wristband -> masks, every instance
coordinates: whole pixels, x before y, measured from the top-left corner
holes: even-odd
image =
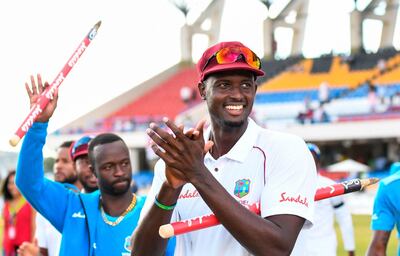
[[[157,200],[157,197],[155,197],[155,199],[154,204],[161,209],[168,211],[173,210],[175,208],[176,204],[176,203],[172,205],[168,206],[169,205],[165,205],[161,203]]]

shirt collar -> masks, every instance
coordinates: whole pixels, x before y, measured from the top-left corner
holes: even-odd
[[[243,135],[239,139],[229,152],[221,157],[225,157],[236,161],[243,162],[246,158],[248,154],[252,149],[256,142],[258,134],[261,129],[261,127],[256,124],[251,118],[248,118],[248,125]],[[206,141],[210,138],[211,130],[211,125],[205,130],[204,137]],[[204,158],[212,158],[211,154],[208,152]]]

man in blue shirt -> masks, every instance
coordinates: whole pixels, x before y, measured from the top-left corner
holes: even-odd
[[[68,190],[60,183],[49,180],[44,177],[43,166],[43,157],[42,150],[46,140],[48,122],[56,107],[58,96],[56,92],[53,98],[42,112],[26,135],[19,155],[16,178],[16,184],[24,196],[35,209],[51,222],[54,227],[62,233],[62,241],[59,255],[108,255],[130,255],[131,248],[130,241],[130,235],[136,227],[140,212],[145,199],[137,196],[130,191],[131,175],[132,171],[128,148],[122,139],[114,134],[100,134],[91,141],[88,152],[91,170],[95,173],[98,179],[99,190],[89,194],[78,194]],[[40,75],[37,76],[37,86],[33,75],[31,79],[32,86],[26,85],[31,107],[48,85],[43,86]]]
[[[381,181],[374,201],[373,214],[371,220],[371,228],[373,231],[373,237],[368,249],[367,256],[386,255],[387,246],[391,232],[396,224],[397,229],[398,239],[400,234],[400,170],[391,170],[392,175],[382,180]],[[400,255],[400,248],[399,246],[397,255]],[[399,167],[398,162],[393,165]]]

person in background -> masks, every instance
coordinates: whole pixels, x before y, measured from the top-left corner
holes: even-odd
[[[3,256],[16,256],[18,248],[23,242],[27,241],[31,242],[33,240],[33,236],[35,229],[35,212],[33,209],[21,194],[14,183],[16,172],[12,169],[7,175],[3,184],[2,191],[5,202],[2,214],[4,221],[3,244]]]
[[[375,256],[386,255],[387,247],[391,233],[396,225],[398,237],[400,237],[400,163],[397,162],[392,165],[390,171],[391,175],[381,180],[374,200],[373,213],[371,219],[371,228],[373,232],[372,239],[369,245],[367,253],[368,256]],[[397,255],[400,255],[400,247],[399,245]]]
[[[61,233],[47,220],[40,214],[36,214],[36,226],[35,239],[33,243],[25,242],[19,247],[18,254],[21,256],[35,256],[39,253],[44,256],[58,256],[61,242]],[[63,184],[65,188],[74,192],[78,193],[82,187],[78,179],[78,174],[74,167],[74,165],[69,153],[70,149],[73,144],[73,141],[65,141],[57,148],[55,161],[53,169],[54,169],[54,180]]]
[[[91,136],[84,136],[75,142],[74,142],[70,149],[70,156],[73,162],[75,170],[76,170],[78,178],[82,186],[82,191],[80,192],[86,193],[90,193],[98,190],[97,178],[93,172],[90,168],[90,164],[88,154],[88,150],[89,144],[93,137]]]
[[[322,105],[328,102],[330,99],[329,84],[325,81],[320,84],[318,92],[318,98],[321,105]]]
[[[307,230],[302,230],[299,236],[296,246],[303,248],[303,256],[333,256],[337,255],[337,237],[334,225],[335,218],[340,227],[341,232],[345,249],[349,256],[355,256],[355,248],[354,231],[351,214],[342,197],[338,196],[315,202],[315,216],[314,226]],[[313,156],[318,174],[318,187],[326,187],[336,182],[323,176],[318,172],[321,168],[320,162],[321,154],[320,149],[315,144],[307,143],[307,145]]]

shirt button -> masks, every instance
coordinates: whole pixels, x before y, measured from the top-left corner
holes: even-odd
[[[219,170],[216,166],[214,169],[215,172],[218,172]]]

